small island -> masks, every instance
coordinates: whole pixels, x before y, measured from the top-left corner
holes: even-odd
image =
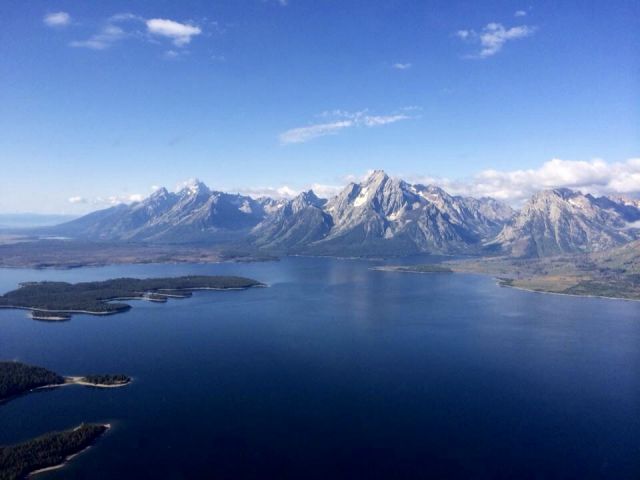
[[[397,266],[384,266],[374,267],[373,270],[382,271],[394,272],[409,273],[453,273],[452,269],[446,266],[438,264],[423,264],[419,265]]]
[[[30,310],[32,319],[50,321],[60,321],[69,320],[74,313],[83,313],[95,315],[108,315],[126,311],[132,307],[122,300],[145,300],[155,302],[165,302],[170,298],[188,298],[195,290],[240,290],[264,285],[256,280],[234,276],[183,276],[178,277],[139,279],[133,278],[120,278],[103,281],[72,284],[64,282],[29,282],[21,284],[19,288],[0,296],[0,308],[14,308]]]
[[[58,432],[51,432],[19,444],[7,446],[0,446],[0,480],[17,480],[33,474],[61,467],[74,456],[91,446],[94,442],[111,427],[107,424],[92,424],[84,423],[75,428]]]
[[[15,397],[27,393],[36,389],[51,388],[74,384],[102,388],[109,388],[125,386],[131,382],[131,378],[122,374],[106,374],[79,376],[70,376],[66,377],[42,367],[29,365],[18,362],[2,361],[0,365],[0,403]]]
[[[66,383],[90,386],[101,388],[108,388],[119,387],[127,385],[132,381],[131,378],[123,374],[102,374],[100,375],[90,375],[82,377],[66,377]]]

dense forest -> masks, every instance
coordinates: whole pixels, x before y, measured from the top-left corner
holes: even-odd
[[[191,291],[202,289],[232,289],[247,288],[260,285],[256,280],[233,276],[184,276],[183,277],[140,279],[122,278],[103,281],[72,284],[63,282],[31,282],[22,284],[19,288],[0,297],[0,307],[12,307],[69,312],[76,312],[80,311],[98,314],[118,313],[129,309],[130,305],[123,303],[112,303],[112,300],[125,299],[144,299],[164,302],[169,297],[184,297],[189,295]]]
[[[56,373],[41,367],[32,366],[16,362],[5,362],[0,362],[0,401],[4,400],[10,397],[24,393],[34,388],[41,387],[46,385],[61,384],[65,382],[64,378]]]
[[[82,424],[77,428],[60,432],[52,432],[16,445],[0,447],[0,480],[13,480],[20,479],[37,470],[62,464],[67,457],[81,451],[90,445],[107,430],[108,426],[95,424]]]

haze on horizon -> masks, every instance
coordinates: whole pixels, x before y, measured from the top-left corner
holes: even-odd
[[[413,182],[437,183],[453,193],[493,196],[515,205],[536,189],[565,186],[590,192],[640,197],[640,98],[638,84],[640,46],[636,40],[640,6],[634,1],[593,2],[577,7],[571,2],[483,2],[483,7],[465,2],[403,0],[395,2],[310,2],[306,0],[222,0],[205,4],[189,1],[175,3],[141,2],[75,3],[70,1],[5,3],[0,9],[4,22],[0,60],[0,150],[2,162],[0,213],[25,212],[78,214],[147,196],[159,185],[171,188],[190,177],[198,177],[213,189],[257,195],[288,196],[310,187],[323,197],[376,168]]]

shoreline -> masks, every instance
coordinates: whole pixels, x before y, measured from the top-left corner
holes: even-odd
[[[549,291],[541,290],[537,290],[520,286],[502,284],[500,279],[496,277],[492,277],[496,282],[497,286],[505,288],[510,288],[526,292],[533,293],[562,296],[582,298],[589,298],[610,300],[623,301],[636,302],[640,302],[640,299],[632,298],[618,297],[604,296],[598,295],[576,294]],[[485,275],[484,273],[479,275]]]
[[[7,309],[26,310],[31,312],[35,311],[65,314],[63,313],[72,314],[87,314],[100,316],[104,316],[111,315],[119,313],[123,313],[131,308],[130,306],[126,309],[115,311],[101,312],[97,312],[81,310],[57,310],[45,309],[34,307],[17,306],[9,305],[0,305],[0,309]]]
[[[396,267],[390,266],[378,266],[376,267],[369,267],[369,270],[373,271],[377,271],[398,273],[402,273],[425,274],[446,274],[457,273],[453,270],[431,271],[426,271],[408,270],[410,269],[405,270]]]
[[[118,388],[126,386],[133,382],[133,378],[131,378],[127,381],[122,383],[108,384],[104,384],[94,383],[83,381],[83,379],[87,377],[79,376],[65,376],[65,383],[59,386],[68,385],[79,385],[100,388]]]
[[[64,468],[68,463],[76,457],[90,449],[93,445],[96,440],[106,434],[112,427],[111,423],[100,424],[107,429],[90,444],[81,450],[66,457],[64,459],[61,463],[47,467],[41,468],[28,473],[26,478],[30,478],[39,474],[57,470]],[[77,427],[73,430],[76,430],[81,427]]]
[[[38,387],[33,388],[23,393],[27,393],[39,390],[58,388],[67,386],[78,385],[89,387],[100,388],[118,388],[126,386],[134,382],[132,377],[129,381],[123,383],[113,384],[100,384],[82,381],[85,377],[81,376],[64,376],[65,382],[58,384],[49,384]]]
[[[84,264],[78,263],[44,265],[40,264],[26,263],[24,265],[4,264],[0,263],[0,269],[49,270],[55,270],[62,271],[79,269],[84,268],[101,268],[120,265],[179,265],[183,264],[206,265],[214,265],[230,263],[260,263],[274,261],[279,261],[281,257],[267,258],[262,258],[258,257],[249,259],[244,259],[244,257],[226,259],[222,258],[208,261],[203,261],[184,259],[173,259],[165,261],[154,259],[150,261],[141,260],[137,261],[129,259],[126,262],[122,261],[108,261],[97,263],[88,263]]]
[[[369,267],[369,270],[399,273],[430,274],[437,273],[446,273],[478,275],[490,277],[495,281],[495,285],[499,287],[510,288],[526,292],[551,295],[555,295],[578,298],[589,298],[609,300],[635,302],[640,302],[640,298],[633,298],[606,296],[598,295],[576,294],[543,290],[537,290],[520,286],[504,284],[500,277],[496,277],[494,274],[475,271],[454,270],[453,268],[451,272],[423,272],[417,271],[396,269],[391,267],[381,266],[379,267]]]

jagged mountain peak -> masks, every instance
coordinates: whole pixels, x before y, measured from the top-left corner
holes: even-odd
[[[390,178],[383,169],[377,169],[370,172],[367,176],[362,183],[365,184],[371,184],[375,183],[378,184],[386,181]]]
[[[189,195],[208,194],[212,192],[207,185],[203,182],[197,178],[193,178],[184,182],[178,186],[177,194],[185,195]]]
[[[309,206],[322,207],[326,202],[326,200],[320,198],[311,190],[301,192],[295,197],[291,200],[291,204],[294,209],[300,209]]]
[[[152,199],[159,199],[169,197],[170,193],[165,187],[161,187],[159,188],[158,188],[151,194],[149,198]]]
[[[308,190],[300,193],[293,199],[297,198],[302,199],[311,203],[316,203],[321,200],[315,193],[312,189]]]

